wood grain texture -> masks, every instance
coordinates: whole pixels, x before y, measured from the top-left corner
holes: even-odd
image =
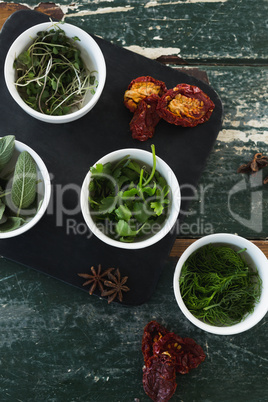
[[[263,180],[268,174],[268,168],[263,169],[255,175],[251,176],[236,173],[240,165],[249,161],[256,152],[268,153],[268,127],[267,122],[268,106],[267,97],[268,69],[261,67],[216,67],[199,66],[200,69],[206,71],[211,85],[221,97],[224,109],[224,116],[222,129],[219,134],[213,150],[208,158],[206,167],[196,188],[191,188],[191,204],[188,211],[182,211],[183,220],[177,233],[178,237],[195,237],[213,233],[226,232],[235,233],[250,239],[266,239],[268,231],[268,186],[263,184]]]
[[[19,3],[2,2],[1,4],[0,2],[0,29],[1,29],[4,23],[9,16],[13,13],[20,10],[31,9],[31,8],[27,3],[27,5]],[[49,2],[42,2],[32,8],[34,9],[34,10],[48,15],[52,18],[59,20],[63,18],[64,14],[61,8],[57,5],[53,3]]]
[[[177,258],[179,258],[186,249],[198,239],[185,239],[181,238],[176,240],[170,253],[170,257]],[[253,240],[252,243],[254,243],[266,256],[268,259],[268,241],[257,240]]]
[[[129,0],[125,2],[118,0],[107,1],[103,0],[71,2],[60,0],[56,3],[42,2],[38,5],[35,0],[28,0],[24,3],[4,2],[0,4],[1,17],[0,24],[13,11],[27,7],[41,11],[60,19],[64,15],[65,20],[116,44],[130,48],[154,58],[165,55],[172,56],[178,56],[190,63],[215,63],[220,62],[235,64],[237,59],[246,64],[267,64],[267,36],[266,25],[264,16],[268,11],[267,0],[254,1],[254,8],[251,1],[237,0],[190,0],[168,1],[162,0],[141,2],[137,0]]]
[[[144,394],[142,383],[142,373],[143,359],[141,351],[143,328],[150,320],[155,319],[170,330],[183,337],[191,337],[204,348],[206,359],[197,369],[192,370],[188,375],[177,375],[178,388],[171,402],[245,402],[264,402],[267,392],[268,360],[267,337],[268,321],[266,317],[251,330],[235,336],[218,336],[199,330],[184,317],[175,300],[172,285],[174,266],[173,262],[167,265],[155,293],[149,302],[139,307],[127,308],[113,303],[109,305],[105,301],[62,283],[42,274],[0,258],[1,279],[0,284],[1,330],[0,353],[1,358],[0,383],[1,402],[23,401],[32,402],[38,401],[139,402],[149,402],[149,398]]]
[[[189,62],[217,62],[221,59],[226,61],[233,62],[237,59],[242,59],[249,63],[254,62],[267,63],[266,36],[267,35],[264,15],[267,10],[267,2],[263,0],[258,1],[252,8],[252,2],[243,0],[207,1],[203,0],[195,1],[191,0],[169,1],[162,0],[141,2],[137,0],[130,0],[126,3],[119,0],[114,0],[109,2],[100,0],[92,2],[79,2],[67,7],[65,20],[85,28],[120,46],[131,47],[136,46],[136,50],[146,51],[149,58],[151,53],[155,55],[155,50],[161,48],[160,54],[173,55],[178,55]],[[167,54],[164,49],[170,49]]]

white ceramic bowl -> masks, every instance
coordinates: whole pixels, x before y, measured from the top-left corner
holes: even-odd
[[[240,333],[250,329],[254,326],[264,317],[268,310],[268,261],[266,257],[258,247],[248,240],[237,235],[222,233],[205,236],[205,237],[197,240],[186,249],[179,259],[175,270],[173,284],[175,297],[180,308],[185,317],[195,325],[203,330],[214,334],[223,335],[231,335]],[[243,256],[253,269],[257,269],[257,270],[262,281],[262,291],[260,301],[255,306],[254,311],[239,323],[231,326],[222,327],[214,326],[206,324],[192,315],[185,305],[181,296],[179,282],[181,271],[183,265],[190,255],[198,249],[210,243],[213,244],[227,245],[237,251],[246,248],[246,252],[243,252]]]
[[[80,200],[82,213],[85,221],[91,232],[104,242],[112,246],[127,249],[138,249],[150,246],[150,245],[154,244],[163,238],[173,227],[176,222],[180,209],[181,197],[180,188],[176,176],[168,165],[160,158],[156,156],[157,161],[156,165],[156,169],[166,180],[171,189],[171,206],[169,215],[163,227],[155,234],[148,238],[131,243],[126,243],[112,239],[102,232],[96,225],[91,215],[88,199],[89,193],[89,189],[88,189],[91,178],[91,172],[89,171],[84,180],[82,186]],[[104,164],[108,162],[113,162],[118,161],[127,155],[136,160],[140,161],[152,167],[152,153],[147,151],[133,148],[129,149],[123,149],[112,152],[106,155],[96,162],[94,166],[98,163]]]
[[[26,112],[33,117],[39,120],[50,123],[67,123],[79,119],[91,110],[95,105],[99,99],[103,90],[106,78],[106,67],[104,57],[99,47],[94,39],[87,33],[81,29],[68,23],[60,24],[60,28],[65,31],[66,35],[71,38],[77,36],[81,41],[76,41],[76,45],[81,51],[81,56],[89,71],[97,71],[98,86],[94,95],[88,92],[84,101],[84,105],[78,110],[66,115],[60,116],[50,116],[34,110],[23,101],[18,92],[14,83],[16,79],[15,72],[13,65],[15,59],[22,52],[28,48],[39,31],[49,30],[54,27],[51,22],[47,22],[36,25],[26,30],[14,41],[9,50],[5,59],[4,72],[5,81],[8,89],[15,102]]]
[[[5,239],[17,236],[23,234],[37,224],[44,214],[48,206],[51,194],[51,183],[49,174],[47,169],[43,161],[40,157],[35,151],[25,144],[19,141],[15,140],[15,147],[13,155],[11,159],[2,171],[1,170],[1,175],[11,171],[14,169],[16,162],[18,157],[21,152],[26,151],[30,154],[36,163],[37,169],[37,178],[38,182],[37,187],[37,205],[41,205],[36,214],[20,227],[14,230],[8,232],[0,233],[0,239]]]

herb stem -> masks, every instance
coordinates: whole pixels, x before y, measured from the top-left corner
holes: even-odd
[[[148,185],[154,176],[156,169],[156,158],[155,147],[153,143],[151,146],[153,158],[153,167],[150,175],[147,181],[143,184],[145,188]]]
[[[37,37],[26,51],[22,52],[16,59],[13,66],[16,70],[17,78],[15,84],[23,100],[33,109],[45,114],[52,115],[64,115],[82,107],[87,92],[94,94],[98,84],[95,70],[93,74],[87,69],[81,57],[81,51],[75,46],[75,42],[78,38],[69,39],[64,32],[57,24],[53,24],[53,28],[49,32],[45,31],[39,32]]]

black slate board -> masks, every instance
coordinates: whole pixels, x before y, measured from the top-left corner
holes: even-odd
[[[11,134],[34,149],[44,161],[51,175],[52,181],[52,197],[47,213],[36,226],[28,232],[16,238],[12,238],[0,241],[0,254],[8,258],[45,273],[82,289],[83,280],[76,274],[80,272],[89,272],[91,266],[101,263],[103,268],[118,267],[123,275],[127,275],[130,291],[124,295],[124,305],[140,305],[150,298],[162,272],[176,236],[175,229],[160,242],[146,249],[134,250],[125,250],[108,246],[89,233],[84,223],[79,205],[79,192],[84,178],[90,166],[107,153],[120,148],[135,147],[150,151],[151,143],[155,144],[157,154],[167,162],[174,171],[180,184],[196,185],[221,127],[222,117],[222,106],[219,97],[210,86],[194,78],[139,55],[118,47],[92,35],[99,45],[105,57],[107,69],[107,80],[102,96],[94,109],[81,119],[69,124],[54,125],[41,122],[29,116],[17,106],[9,94],[4,83],[3,68],[6,54],[14,39],[23,31],[33,25],[50,20],[46,15],[33,11],[24,10],[13,13],[3,26],[0,36],[0,85],[1,89],[0,110],[0,136]],[[122,101],[124,92],[132,79],[144,75],[150,75],[165,82],[168,88],[182,82],[199,86],[214,102],[216,107],[209,121],[194,128],[187,129],[173,126],[161,121],[158,126],[153,139],[143,143],[132,139],[129,129],[131,114],[124,106]],[[186,210],[187,202],[182,201],[182,209]],[[184,190],[181,195],[186,195]]]

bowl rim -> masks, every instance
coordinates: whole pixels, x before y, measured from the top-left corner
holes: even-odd
[[[80,204],[83,217],[92,234],[94,235],[104,242],[109,245],[123,249],[141,249],[153,245],[167,235],[174,226],[177,220],[179,213],[181,202],[181,195],[179,183],[174,173],[168,164],[163,159],[156,155],[157,164],[165,168],[170,175],[171,178],[169,182],[175,183],[171,187],[172,196],[174,196],[174,207],[164,226],[155,234],[149,238],[138,242],[126,243],[110,238],[97,228],[97,227],[90,215],[88,201],[88,187],[91,177],[91,172],[89,170],[83,181],[80,196]],[[137,148],[123,148],[111,152],[105,155],[95,162],[93,166],[99,163],[105,163],[111,160],[115,161],[128,154],[137,153],[138,155],[134,156],[135,159],[139,155],[141,159],[144,155],[148,156],[153,154],[151,152]]]
[[[35,161],[38,169],[43,178],[44,184],[44,195],[42,204],[40,208],[34,217],[24,224],[18,228],[14,230],[8,232],[0,233],[0,240],[9,238],[14,237],[26,232],[34,226],[41,219],[45,212],[48,206],[50,200],[51,194],[51,182],[49,173],[45,164],[41,158],[31,147],[24,143],[18,140],[15,140],[15,150],[17,146],[20,150],[17,149],[19,153],[24,151],[28,151]]]
[[[176,265],[173,278],[173,287],[175,298],[180,309],[185,316],[193,324],[199,328],[207,332],[219,335],[233,335],[241,333],[250,329],[262,320],[261,319],[266,315],[268,309],[268,291],[265,295],[264,288],[265,290],[264,283],[268,288],[268,261],[264,253],[253,243],[249,240],[239,235],[226,233],[216,233],[201,237],[192,243],[181,255]],[[262,284],[262,292],[260,300],[256,305],[256,309],[245,320],[231,326],[225,327],[220,327],[214,326],[204,323],[191,314],[185,305],[181,296],[179,283],[179,279],[182,267],[183,264],[192,253],[203,246],[210,243],[225,244],[238,247],[237,243],[241,243],[241,248],[245,248],[246,245],[249,256],[253,259],[252,254],[255,253],[257,259],[267,266],[267,270],[262,270],[261,274]]]
[[[83,116],[91,110],[97,102],[103,90],[106,79],[106,65],[103,53],[95,40],[91,35],[82,29],[72,24],[66,23],[62,23],[61,29],[67,31],[66,35],[68,36],[68,30],[72,30],[76,31],[76,36],[82,36],[81,43],[85,41],[82,40],[86,38],[86,42],[94,49],[94,58],[98,67],[98,85],[95,93],[90,100],[80,109],[66,115],[58,116],[47,115],[34,110],[23,101],[15,87],[14,83],[8,78],[10,71],[13,67],[14,58],[11,57],[18,43],[22,43],[21,48],[25,48],[25,36],[29,37],[29,42],[34,39],[38,31],[48,29],[48,27],[53,27],[53,21],[36,24],[22,32],[12,43],[7,53],[4,64],[4,74],[5,82],[9,92],[13,99],[26,113],[39,120],[49,123],[65,123],[74,121]],[[30,38],[32,34],[33,39]]]

